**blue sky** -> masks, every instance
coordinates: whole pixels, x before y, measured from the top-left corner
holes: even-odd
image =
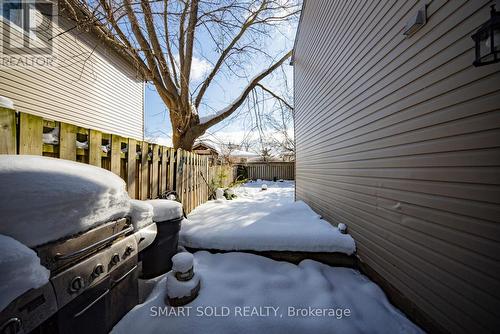
[[[220,73],[207,91],[199,111],[200,116],[207,115],[225,107],[238,96],[249,80],[230,76]],[[147,84],[145,90],[145,137],[152,137],[165,143],[169,143],[169,138],[172,131],[168,113],[165,106],[156,92],[154,86]],[[210,63],[217,59],[218,55],[209,44],[210,40],[205,31],[197,31],[197,38],[198,42],[195,47],[195,59],[193,63],[192,77],[195,84],[199,82],[206,77],[207,72],[211,67]],[[213,133],[223,141],[238,141],[238,137],[242,137],[249,128],[250,122],[246,116],[247,110],[240,108],[233,116],[221,123],[211,128],[208,132]],[[293,46],[293,39],[295,35],[296,23],[281,28],[274,33],[271,38],[266,39],[261,46],[266,53],[275,55],[276,59],[280,57]],[[244,64],[245,70],[250,78],[272,64],[270,60],[263,57],[254,58]],[[266,86],[279,93],[284,92],[285,86],[282,81],[282,72],[270,76],[263,81]],[[290,90],[291,88],[292,68],[287,61],[282,67],[287,79]]]

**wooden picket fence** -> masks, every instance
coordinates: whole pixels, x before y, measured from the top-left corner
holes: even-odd
[[[129,197],[139,199],[157,198],[162,194],[168,191],[176,191],[187,213],[208,200],[210,190],[208,185],[215,182],[228,186],[234,179],[234,172],[232,166],[210,166],[207,157],[183,150],[136,140],[60,122],[43,119],[41,117],[4,108],[0,108],[0,154],[22,154],[41,155],[76,161],[93,165],[107,169],[123,178],[127,185]],[[48,144],[43,142],[43,133],[48,133],[55,128],[59,128],[58,144]]]
[[[254,179],[273,180],[274,178],[278,179],[289,180],[295,180],[295,162],[253,162],[251,163],[247,163],[242,167],[246,168],[247,174],[249,179]]]

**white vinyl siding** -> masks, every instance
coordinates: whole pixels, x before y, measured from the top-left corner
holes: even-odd
[[[144,123],[143,116],[143,95],[144,85],[130,63],[88,33],[72,28],[74,24],[59,16],[58,25],[54,25],[54,34],[66,32],[56,38],[54,53],[58,64],[54,67],[33,67],[24,69],[16,68],[0,67],[0,95],[13,99],[16,110],[41,116],[49,119],[77,125],[83,127],[142,140]],[[4,37],[7,31],[3,31]]]

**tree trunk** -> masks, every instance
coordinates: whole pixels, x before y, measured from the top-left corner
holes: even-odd
[[[195,141],[197,138],[204,134],[205,130],[201,128],[198,124],[189,126],[185,131],[182,131],[179,126],[175,121],[172,121],[172,125],[173,131],[172,139],[173,145],[175,149],[180,148],[189,151],[191,151]]]

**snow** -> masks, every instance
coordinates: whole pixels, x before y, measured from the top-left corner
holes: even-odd
[[[129,214],[132,223],[136,231],[153,223],[153,219],[154,215],[153,206],[149,203],[145,201],[137,200],[130,200],[130,210]]]
[[[199,120],[200,124],[204,124],[217,117],[223,114],[229,110],[231,106],[231,105],[218,111],[216,113],[203,116],[199,117]]]
[[[0,96],[0,107],[11,109],[14,109],[14,104],[12,100],[6,97]]]
[[[48,283],[50,272],[40,264],[40,260],[35,252],[11,237],[0,234],[0,312],[14,300],[30,289],[36,289]]]
[[[158,222],[166,221],[179,218],[183,216],[183,211],[182,204],[176,201],[169,200],[163,199],[155,199],[151,200],[147,200],[146,202],[153,206],[154,214],[153,221]]]
[[[274,260],[251,254],[239,253],[212,254],[202,251],[194,254],[196,272],[202,277],[201,288],[198,297],[186,306],[176,308],[164,305],[164,301],[168,274],[162,277],[145,302],[135,307],[113,328],[112,333],[142,333],[149,334],[166,332],[180,334],[216,333],[220,334],[233,333],[257,334],[268,333],[375,333],[423,333],[420,329],[410,321],[390,303],[381,289],[366,277],[353,269],[329,266],[310,260],[304,260],[298,265]],[[308,314],[309,307],[318,312],[315,316]],[[305,310],[299,312],[298,308]]]
[[[76,147],[80,149],[88,149],[88,141],[81,142],[77,140],[76,143]]]
[[[262,181],[249,183],[235,189],[236,199],[225,201],[217,200],[208,202],[198,207],[190,213],[181,227],[179,242],[182,246],[199,249],[274,251],[331,252],[340,252],[350,255],[355,251],[355,242],[349,234],[343,234],[335,227],[324,220],[302,201],[294,202],[294,185],[293,181],[278,182],[266,181],[269,190],[261,191]]]
[[[200,283],[200,275],[195,272],[191,279],[187,281],[181,281],[177,280],[173,271],[171,271],[166,274],[166,292],[169,298],[177,298],[186,297],[191,295],[191,291]]]
[[[194,256],[190,253],[185,251],[179,253],[172,257],[172,270],[178,272],[185,273],[189,271],[193,266]]]
[[[224,189],[220,188],[217,188],[216,191],[216,199],[219,200],[223,200],[225,199],[224,194]]]
[[[214,142],[210,139],[201,137],[201,138],[196,139],[194,144],[193,147],[194,147],[197,145],[203,145],[215,151],[219,154],[223,153],[222,152],[220,145],[220,143],[216,143]]]
[[[229,154],[230,157],[247,158],[253,158],[260,157],[260,155],[256,153],[251,152],[242,150],[233,150],[235,151],[231,151]]]
[[[0,226],[0,233],[10,236],[30,247],[36,246],[65,237],[80,233],[105,222],[126,216],[130,208],[129,197],[126,191],[124,181],[118,176],[106,170],[89,165],[66,160],[38,156],[20,155],[0,155],[0,183],[2,187],[0,194],[0,212],[2,212],[2,220]]]
[[[347,225],[346,225],[343,223],[339,223],[337,227],[340,232],[344,234],[347,233]]]
[[[43,133],[42,137],[43,143],[48,144],[58,144],[59,142],[59,127],[56,127],[47,133]]]

